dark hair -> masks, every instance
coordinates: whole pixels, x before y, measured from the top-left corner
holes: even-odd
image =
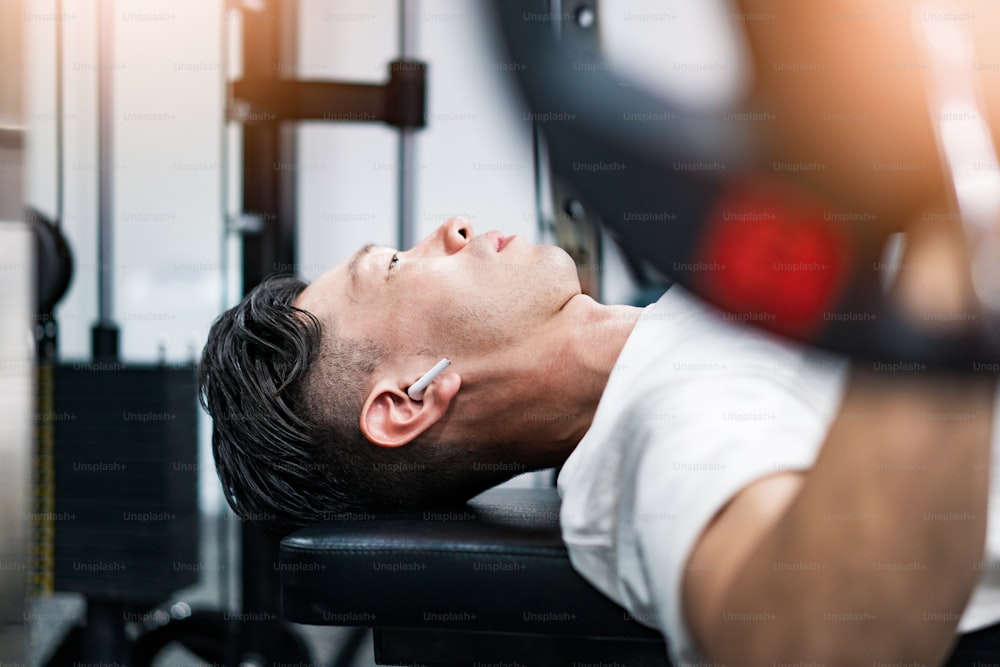
[[[461,501],[511,476],[508,466],[474,465],[473,458],[482,463],[482,452],[475,456],[467,443],[424,443],[422,437],[403,447],[388,448],[372,445],[360,430],[359,420],[367,379],[389,352],[373,342],[347,340],[337,335],[336,322],[323,326],[315,315],[291,305],[307,285],[293,276],[279,275],[266,278],[237,305],[220,316],[211,328],[199,371],[199,396],[213,420],[212,449],[217,471],[230,506],[244,519],[283,532],[319,520],[348,517],[356,513],[410,511]]]

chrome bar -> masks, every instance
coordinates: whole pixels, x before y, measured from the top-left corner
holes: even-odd
[[[416,163],[416,129],[403,127],[399,131],[398,156],[398,248],[405,249],[412,247],[416,240],[416,226],[414,217],[416,198],[416,176],[418,171]],[[398,38],[399,59],[412,59],[416,54],[417,18],[417,0],[398,0]]]
[[[108,327],[113,327],[114,305],[114,266],[113,199],[115,162],[113,138],[113,118],[114,84],[115,79],[113,29],[114,25],[114,0],[101,0],[99,8],[98,45],[98,114],[99,118],[98,137],[99,188],[98,197],[98,325]]]

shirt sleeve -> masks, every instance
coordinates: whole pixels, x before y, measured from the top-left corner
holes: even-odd
[[[621,509],[632,516],[619,518],[624,532],[619,535],[619,579],[624,600],[665,634],[675,665],[704,664],[704,659],[692,639],[683,616],[681,592],[687,560],[697,539],[714,515],[739,491],[760,478],[786,470],[805,469],[813,465],[840,398],[838,376],[831,382],[802,382],[802,372],[787,376],[775,370],[765,354],[754,363],[739,366],[717,362],[715,367],[695,366],[695,370],[670,378],[645,408],[634,421],[635,483]]]

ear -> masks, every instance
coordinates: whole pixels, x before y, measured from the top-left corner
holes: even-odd
[[[365,437],[375,445],[386,447],[396,447],[408,444],[440,420],[446,413],[461,384],[461,376],[453,371],[446,371],[437,377],[425,390],[421,401],[411,400],[399,379],[386,377],[378,382],[369,394],[361,411],[360,426]]]

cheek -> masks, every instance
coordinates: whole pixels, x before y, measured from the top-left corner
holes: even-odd
[[[526,293],[525,286],[506,278],[495,270],[486,275],[482,272],[467,275],[442,277],[433,288],[427,289],[418,306],[419,312],[423,313],[422,323],[426,340],[457,350],[492,350],[518,333],[524,307],[532,307],[531,293]]]
[[[473,301],[468,303],[454,304],[452,308],[434,313],[430,320],[434,329],[432,333],[433,339],[445,342],[451,348],[464,350],[495,349],[496,344],[506,338],[504,322],[508,316],[485,301]]]
[[[488,300],[476,280],[451,266],[438,263],[427,263],[420,265],[411,265],[407,271],[401,271],[394,281],[380,319],[387,334],[399,343],[400,349],[409,349],[415,352],[425,352],[429,350],[446,354],[458,344],[476,338],[476,327],[489,316]]]
[[[355,340],[370,341],[386,347],[390,350],[397,350],[401,340],[405,340],[406,324],[401,318],[395,316],[396,308],[388,304],[381,308],[370,304],[364,308],[359,308],[351,317],[348,325],[345,317],[345,325],[341,329],[346,336]]]
[[[430,345],[454,345],[469,349],[493,346],[520,336],[531,321],[548,316],[563,305],[570,296],[580,292],[575,262],[565,251],[554,246],[537,245],[519,249],[518,254],[495,261],[471,258],[465,263],[453,259],[426,263],[414,269],[406,278],[407,290],[397,290],[393,298],[400,302],[399,309],[411,332]]]

